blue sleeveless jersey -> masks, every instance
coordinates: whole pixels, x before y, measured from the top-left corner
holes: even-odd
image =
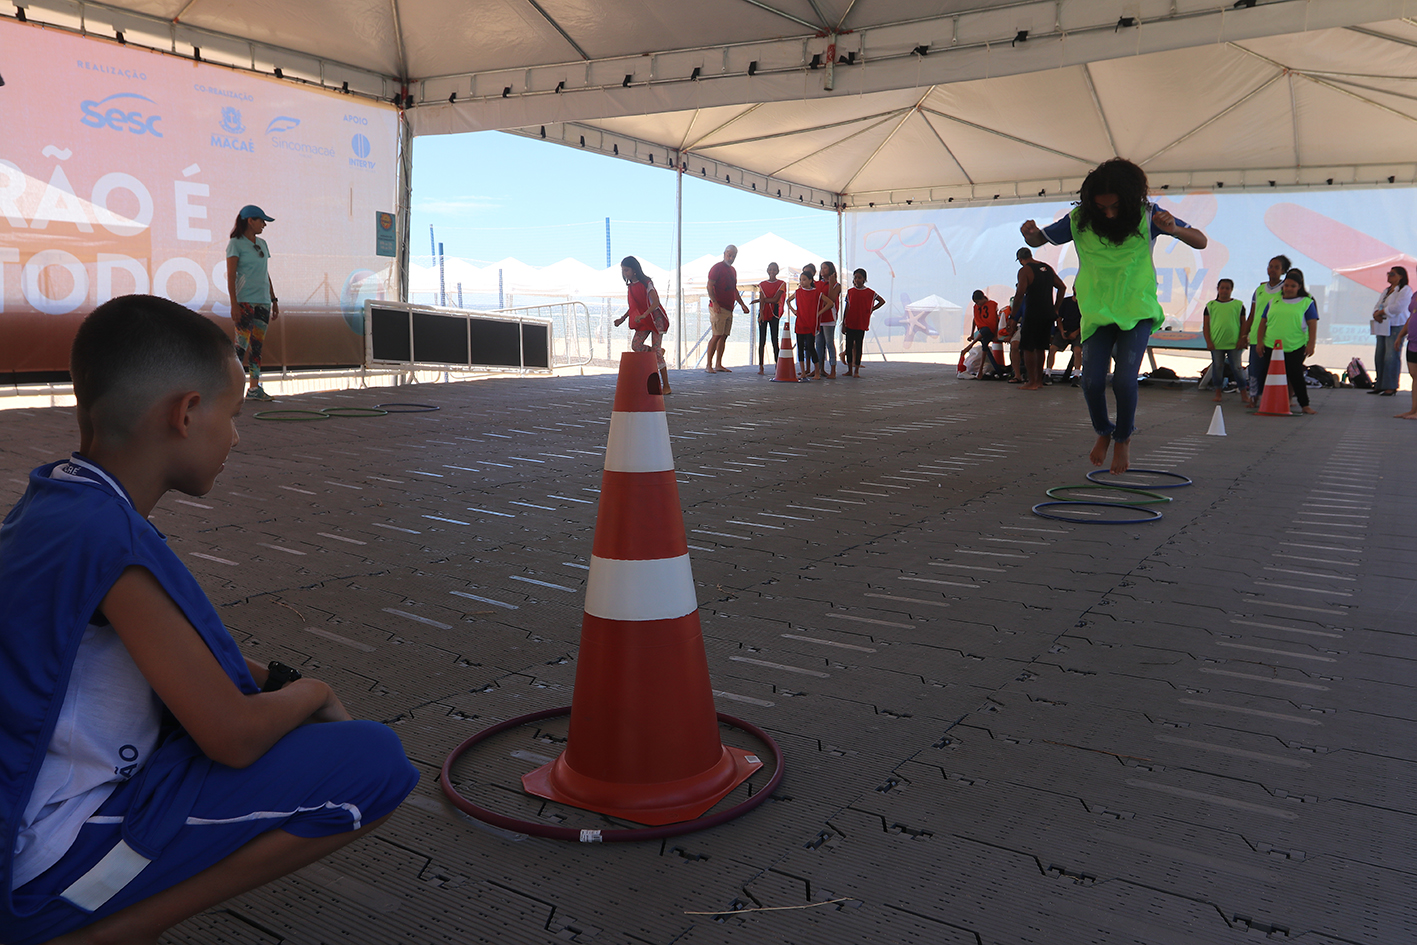
[[[237,647],[196,580],[167,545],[164,537],[137,512],[120,484],[92,462],[76,454],[69,461],[42,466],[31,473],[27,491],[0,526],[0,719],[0,830],[0,929],[7,925],[6,917],[32,915],[50,899],[13,896],[11,889],[16,832],[58,718],[81,637],[102,600],[127,566],[139,566],[149,570],[186,616],[242,693],[259,692]],[[178,730],[166,736],[135,779],[138,800],[125,816],[123,837],[136,852],[152,860],[183,825],[211,764],[188,735]]]

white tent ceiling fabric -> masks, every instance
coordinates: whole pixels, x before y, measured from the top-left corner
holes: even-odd
[[[1155,184],[1175,187],[1290,188],[1417,183],[1417,0],[1261,0],[1249,10],[1227,0],[716,0],[694,3],[638,0],[252,0],[238,5],[219,0],[22,0],[30,18],[100,35],[124,29],[128,42],[253,70],[373,96],[399,95],[414,135],[501,129],[667,166],[785,199],[842,209],[1020,201],[1073,192],[1089,167],[1116,153],[1142,162]]]

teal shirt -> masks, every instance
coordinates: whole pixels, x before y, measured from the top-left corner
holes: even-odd
[[[232,302],[270,306],[272,302],[268,269],[270,251],[265,241],[257,237],[254,242],[245,236],[230,239],[226,251],[226,257],[238,259],[235,280],[236,296]]]

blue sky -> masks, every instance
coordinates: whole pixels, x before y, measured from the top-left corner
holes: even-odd
[[[428,264],[430,223],[449,257],[462,257],[480,266],[511,256],[538,267],[570,256],[599,269],[605,265],[605,217],[611,217],[612,258],[635,255],[668,269],[674,266],[675,175],[668,169],[602,156],[559,145],[498,132],[416,137],[415,141],[411,231],[413,262]],[[726,242],[745,242],[767,231],[806,246],[835,246],[837,217],[832,212],[816,211],[686,176],[684,183],[684,261],[720,251]]]

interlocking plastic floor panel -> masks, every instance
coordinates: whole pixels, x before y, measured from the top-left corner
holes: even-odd
[[[1057,385],[1035,394],[959,382],[932,366],[888,364],[856,383],[769,386],[755,374],[682,373],[665,405],[717,707],[769,730],[786,757],[786,777],[764,805],[732,823],[660,843],[597,845],[538,840],[474,822],[443,799],[435,778],[449,750],[490,723],[571,703],[614,376],[520,379],[282,398],[282,406],[364,406],[407,399],[441,410],[301,425],[242,421],[242,442],[211,495],[165,497],[153,516],[251,656],[290,663],[331,682],[354,713],[391,723],[424,778],[385,828],[323,862],[182,923],[166,942],[721,943],[1203,943],[1275,941],[1385,945],[1417,939],[1411,871],[1417,640],[1410,622],[1410,451],[1380,404],[1347,391],[1315,391],[1318,416],[1284,422],[1227,409],[1228,438],[1205,437],[1213,404],[1191,390],[1143,389],[1135,464],[1190,476],[1156,522],[1127,527],[1045,521],[1029,512],[1048,487],[1084,482],[1092,437],[1077,390]],[[468,793],[530,820],[595,829],[628,825],[523,794],[519,777],[564,748],[566,718],[508,731],[460,760],[453,778]],[[31,468],[75,447],[72,410],[0,411],[0,484],[13,501]],[[751,747],[752,738],[725,728],[725,742]],[[746,798],[760,774],[721,803]]]

